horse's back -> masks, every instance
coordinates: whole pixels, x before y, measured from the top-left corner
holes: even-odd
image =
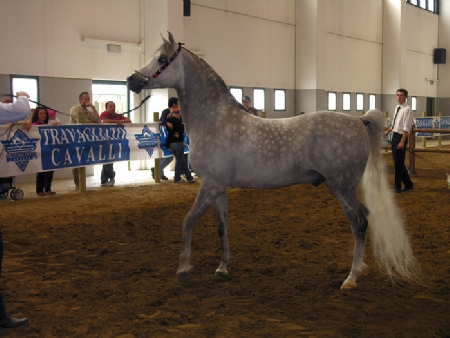
[[[314,183],[327,178],[335,177],[340,173],[347,176],[354,175],[357,179],[361,177],[368,157],[368,135],[362,121],[357,117],[341,113],[321,111],[290,118],[276,119],[263,119],[252,116],[231,116],[228,122],[226,118],[220,121],[220,130],[201,138],[201,143],[194,143],[191,161],[194,167],[198,167],[201,177],[217,177],[233,186],[257,188],[285,186],[300,183]],[[214,153],[220,151],[220,156]]]

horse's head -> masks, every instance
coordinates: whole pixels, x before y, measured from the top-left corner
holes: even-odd
[[[163,88],[178,88],[178,83],[180,62],[177,57],[181,51],[181,43],[176,43],[172,34],[168,31],[169,40],[166,40],[163,36],[163,44],[159,47],[154,56],[147,65],[136,71],[130,76],[127,79],[128,88],[138,94],[142,89]]]

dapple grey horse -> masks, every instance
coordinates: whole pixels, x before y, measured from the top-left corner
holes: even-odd
[[[181,279],[188,277],[193,270],[190,261],[192,232],[198,220],[214,204],[216,223],[222,247],[222,259],[215,275],[225,275],[231,258],[228,237],[228,220],[227,187],[234,187],[261,189],[282,187],[306,183],[316,185],[325,184],[336,197],[349,221],[355,239],[353,263],[348,278],[342,283],[342,288],[356,288],[356,279],[368,267],[363,261],[367,226],[370,222],[375,256],[381,267],[392,277],[403,279],[414,279],[418,269],[409,241],[389,187],[380,148],[385,119],[381,111],[368,111],[362,118],[336,112],[321,111],[290,118],[276,119],[264,119],[251,115],[237,102],[220,76],[204,61],[175,41],[171,33],[168,40],[164,39],[155,56],[148,64],[133,73],[127,80],[129,89],[139,93],[142,89],[165,88],[175,88],[180,102],[184,124],[190,139],[190,162],[202,181],[197,198],[183,221],[183,237],[182,248],[177,276]],[[358,200],[357,191],[362,180],[365,193],[365,199],[368,209]]]

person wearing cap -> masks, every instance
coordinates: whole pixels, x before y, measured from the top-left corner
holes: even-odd
[[[49,109],[48,110],[48,124],[50,124],[54,126],[57,126],[61,124],[61,121],[56,117],[57,113],[55,110]]]
[[[249,96],[245,95],[242,99],[242,103],[246,110],[250,113],[256,116],[258,116],[258,112],[255,108],[250,106],[250,101],[251,101]]]
[[[192,176],[191,172],[189,171],[186,159],[184,155],[184,126],[181,120],[181,113],[179,108],[173,108],[167,119],[167,122],[172,124],[172,128],[168,128],[168,136],[166,140],[166,146],[174,155],[176,161],[175,166],[175,174],[174,181],[175,183],[182,182],[181,173],[184,172],[187,179],[189,183],[193,183],[196,181]]]
[[[171,124],[167,122],[167,119],[171,111],[171,109],[178,108],[179,106],[179,102],[178,98],[174,97],[170,97],[168,101],[168,108],[164,109],[161,114],[160,120],[159,121],[160,125],[166,127],[168,131],[168,129],[172,128]],[[166,156],[168,157],[161,158],[160,161],[160,176],[161,180],[168,180],[168,179],[164,174],[164,169],[171,163],[174,158],[174,156]],[[152,167],[151,172],[153,179],[155,178],[154,169],[156,168]]]
[[[30,112],[30,106],[28,101],[29,95],[24,92],[16,92],[17,101],[13,102],[0,102],[0,124],[15,123],[21,120],[25,120],[28,116]],[[30,321],[26,318],[12,318],[7,312],[2,295],[0,294],[0,329],[11,329],[27,325]],[[4,249],[4,245],[1,230],[0,228],[0,277],[2,270],[2,264]]]

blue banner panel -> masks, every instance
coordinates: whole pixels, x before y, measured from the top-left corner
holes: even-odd
[[[130,156],[130,149],[126,129],[122,126],[103,126],[69,125],[71,126],[43,127],[39,127],[42,168],[44,170],[51,170],[70,167],[75,167],[129,160]]]

